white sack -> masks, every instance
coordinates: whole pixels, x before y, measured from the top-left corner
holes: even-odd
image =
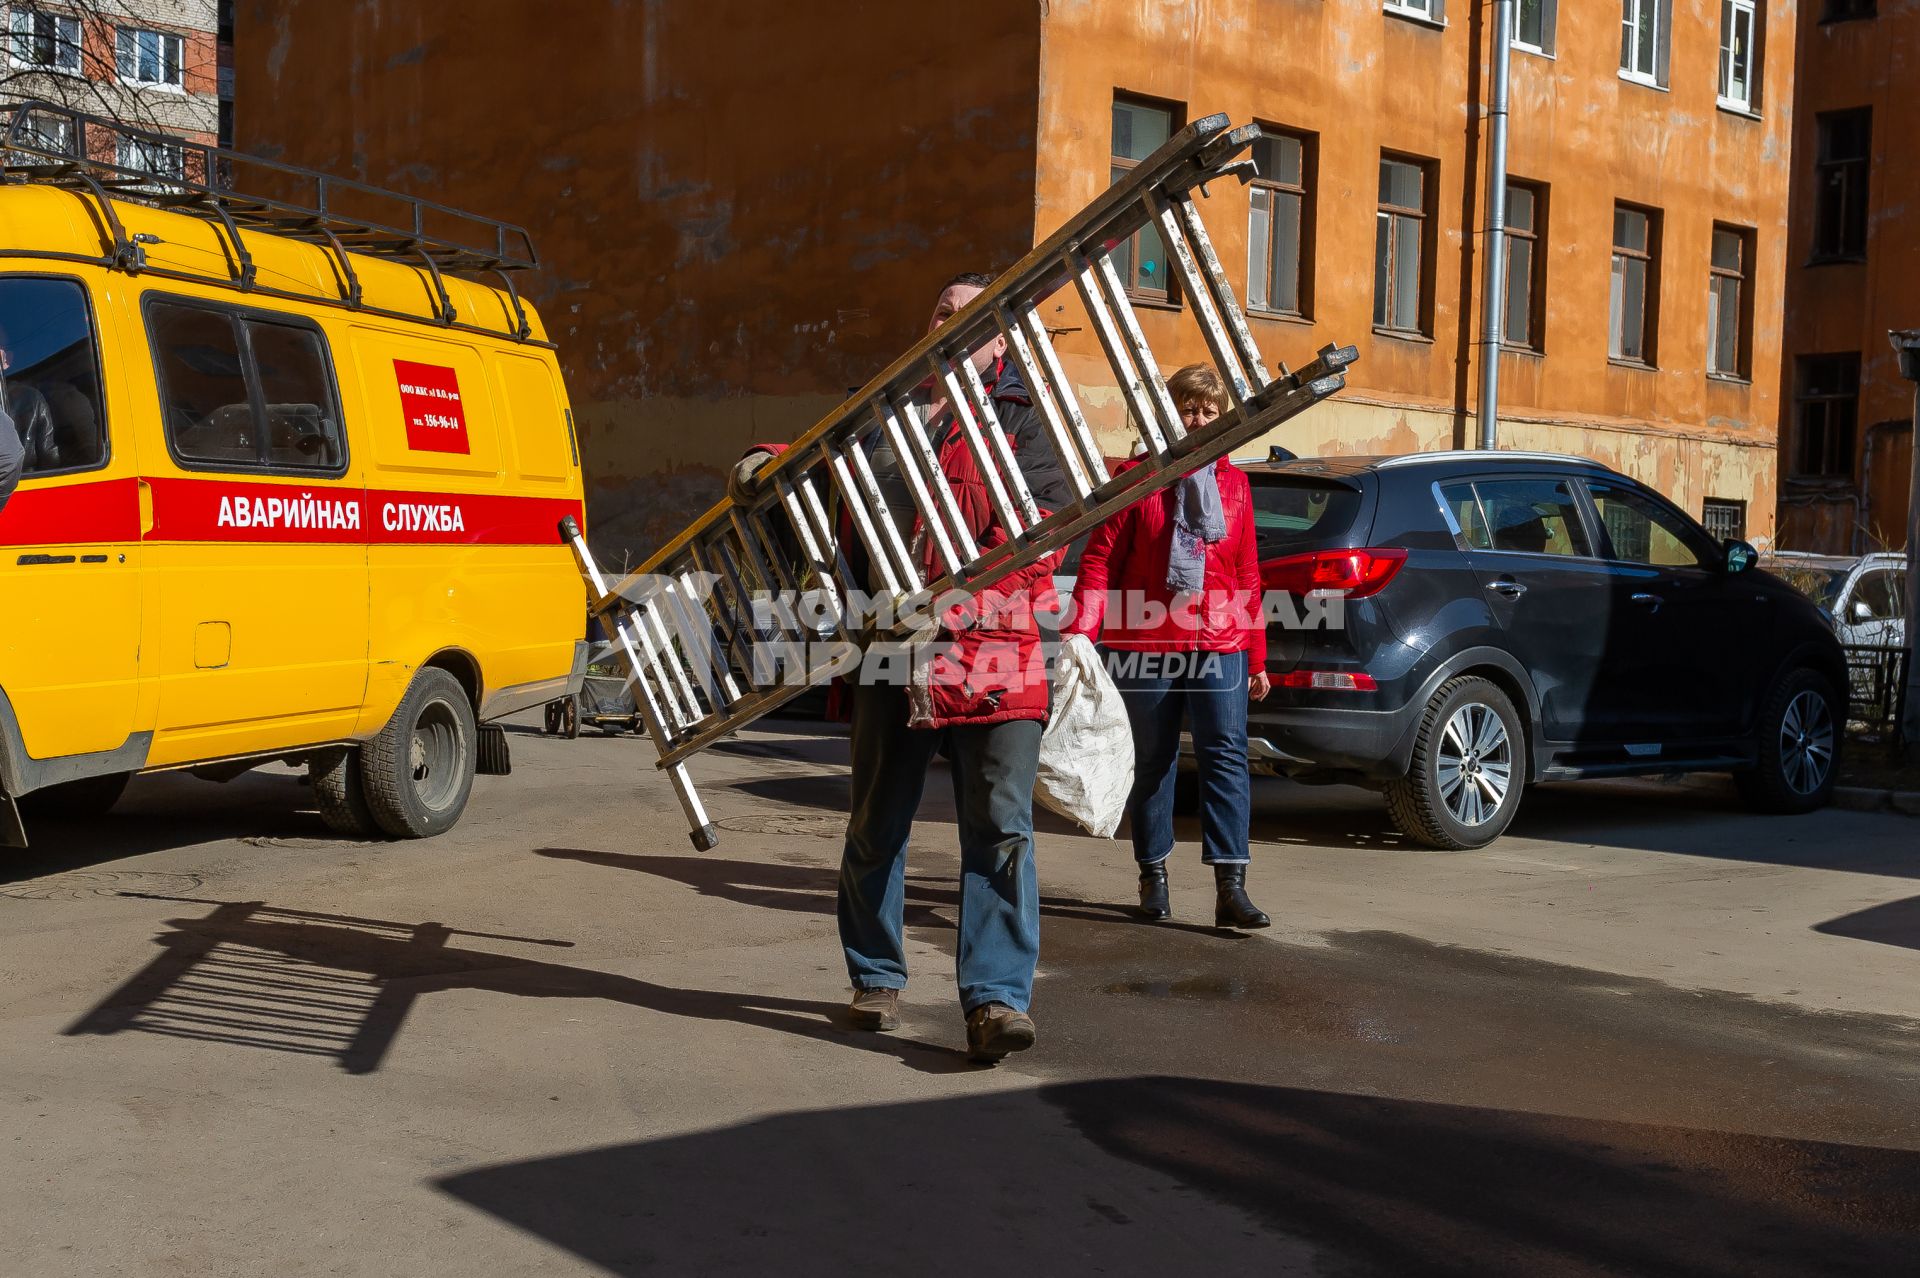
[[[1078,634],[1065,637],[1052,670],[1052,712],[1041,742],[1035,796],[1041,803],[1100,837],[1111,838],[1119,825],[1133,780],[1134,762],[1131,730],[1123,700],[1089,639]]]

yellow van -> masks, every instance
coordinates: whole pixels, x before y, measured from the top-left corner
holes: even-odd
[[[506,771],[506,736],[491,720],[575,692],[585,668],[583,585],[560,521],[584,518],[578,448],[554,347],[505,272],[535,265],[525,232],[433,204],[156,135],[40,103],[0,111],[0,368],[7,411],[26,448],[24,477],[0,511],[0,845],[26,846],[17,799],[104,809],[136,772],[186,768],[221,778],[273,759],[308,764],[322,816],[341,833],[415,838],[447,830],[463,811],[475,774]],[[239,193],[243,172],[264,194]]]

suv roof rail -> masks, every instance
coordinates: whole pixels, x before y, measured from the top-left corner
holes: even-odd
[[[538,264],[529,233],[522,227],[347,179],[198,142],[38,100],[0,103],[0,182],[49,184],[209,218],[225,224],[305,241],[332,250],[408,260],[436,271],[500,271],[533,269]],[[150,160],[145,166],[124,163],[135,156]]]
[[[1475,450],[1434,451],[1397,455],[1381,459],[1375,464],[1376,468],[1388,468],[1459,460],[1469,456],[1476,461],[1511,461],[1568,463],[1604,469],[1606,465],[1593,459],[1575,455],[1533,451]]]

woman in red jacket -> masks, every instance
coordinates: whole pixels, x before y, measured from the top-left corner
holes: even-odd
[[[1251,491],[1246,475],[1223,457],[1162,492],[1122,511],[1090,534],[1082,556],[1068,631],[1099,639],[1129,712],[1135,748],[1135,779],[1128,803],[1143,915],[1157,921],[1170,916],[1166,863],[1174,845],[1173,808],[1182,721],[1188,721],[1199,769],[1203,862],[1214,867],[1217,888],[1216,927],[1263,928],[1271,922],[1245,894],[1250,808],[1247,744],[1247,702],[1264,698],[1269,686]],[[1166,384],[1185,427],[1190,431],[1214,421],[1226,407],[1225,387],[1212,367],[1195,364],[1181,369]]]

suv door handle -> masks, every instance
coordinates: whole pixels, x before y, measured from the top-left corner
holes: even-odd
[[[1647,605],[1657,607],[1664,603],[1663,597],[1656,594],[1642,592],[1633,594],[1630,601],[1636,604]]]
[[[1510,599],[1517,599],[1525,593],[1528,588],[1523,584],[1510,579],[1504,579],[1492,583],[1488,588]]]

